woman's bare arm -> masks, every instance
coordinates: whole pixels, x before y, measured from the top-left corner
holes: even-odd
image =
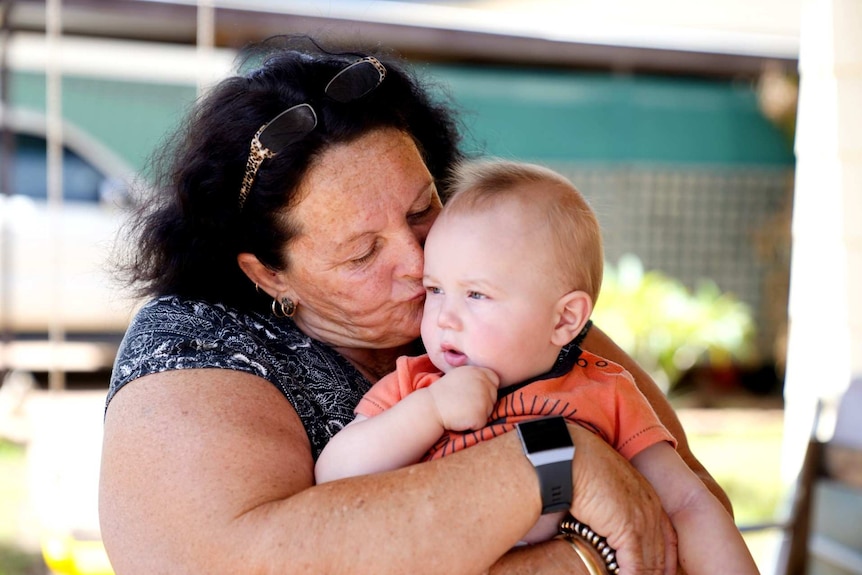
[[[515,548],[498,561],[487,573],[487,575],[532,575],[552,573],[563,575],[587,575],[591,573],[567,541],[556,539],[537,545],[523,546]],[[543,565],[542,569],[538,569],[537,565]]]
[[[483,573],[535,523],[541,506],[537,479],[514,434],[508,434],[442,460],[385,473],[313,486],[313,464],[307,437],[297,415],[272,385],[251,375],[224,370],[181,370],[146,376],[117,392],[106,414],[100,497],[103,539],[116,572],[125,575],[160,573],[281,573],[286,572],[343,573]],[[576,510],[597,528],[620,533],[619,543],[626,547],[633,573],[654,573],[666,563],[667,521],[653,493],[642,490],[637,476],[622,477],[612,450],[596,447],[597,438],[582,430],[573,430],[573,439],[584,455],[575,457]],[[565,551],[558,542],[534,548],[532,573],[560,573],[559,567],[536,563],[545,554]],[[502,560],[494,574],[517,573],[515,555],[508,569]]]
[[[664,425],[677,440],[677,451],[688,466],[703,482],[706,486],[728,511],[733,514],[731,502],[723,490],[705,468],[692,453],[684,430],[676,414],[664,394],[655,383],[649,374],[645,371],[623,350],[595,325],[590,329],[581,346],[587,350],[621,365],[632,374],[638,387],[648,400]]]

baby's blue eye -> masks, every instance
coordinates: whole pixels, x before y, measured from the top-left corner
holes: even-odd
[[[433,286],[426,286],[426,292],[437,295],[438,294],[442,293],[442,291],[439,287]]]
[[[473,291],[471,291],[467,293],[468,297],[468,298],[477,300],[486,299],[487,296],[479,292]]]

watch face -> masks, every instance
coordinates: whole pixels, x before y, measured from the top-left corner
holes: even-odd
[[[525,449],[529,453],[573,446],[564,418],[558,416],[549,418],[530,421],[518,424]]]

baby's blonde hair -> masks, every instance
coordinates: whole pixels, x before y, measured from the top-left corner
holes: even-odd
[[[603,272],[603,248],[599,223],[593,211],[583,196],[567,178],[549,168],[535,164],[495,159],[460,163],[454,170],[450,189],[451,194],[444,208],[444,213],[467,214],[495,205],[501,201],[515,201],[527,213],[535,214],[540,220],[536,225],[544,225],[549,231],[558,268],[555,272],[569,289],[585,291],[595,303],[599,295]]]

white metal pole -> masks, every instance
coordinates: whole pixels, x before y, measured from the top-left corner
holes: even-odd
[[[859,105],[862,100],[862,43],[858,40],[862,17],[859,0],[806,0],[803,4],[799,68],[800,72],[800,93],[796,139],[796,184],[794,204],[789,316],[790,321],[787,373],[785,384],[785,432],[782,462],[784,480],[791,483],[800,470],[815,405],[822,400],[824,407],[820,439],[829,440],[835,404],[854,376],[862,374],[862,258],[862,155],[862,116]]]
[[[49,220],[53,230],[61,230],[63,203],[63,142],[62,119],[62,73],[60,63],[60,44],[62,32],[62,0],[46,0],[46,37],[48,52],[46,67],[46,109],[47,175],[47,198],[50,217]],[[58,295],[63,289],[62,265],[59,241],[62,233],[52,233],[53,240],[50,245],[52,252],[52,272],[50,280],[54,283],[51,301],[45,304],[51,306],[51,320],[49,324],[49,333],[51,356],[49,379],[49,390],[61,390],[65,388],[65,376],[60,359],[65,335],[62,320],[63,309]]]
[[[11,330],[7,324],[7,315],[11,309],[11,291],[10,270],[11,249],[10,242],[12,236],[8,229],[5,214],[0,214],[0,377],[9,366],[7,355],[11,341]],[[0,115],[7,113],[9,96],[8,86],[10,74],[8,66],[8,48],[10,37],[9,17],[13,6],[11,0],[3,0],[0,4]],[[4,125],[0,130],[0,201],[8,201],[11,194],[13,161],[11,154],[14,148],[14,142],[11,130]]]
[[[215,42],[215,13],[214,0],[197,0],[197,16],[196,45],[198,61],[198,70],[197,91],[199,96],[203,93],[211,81],[212,58]]]

